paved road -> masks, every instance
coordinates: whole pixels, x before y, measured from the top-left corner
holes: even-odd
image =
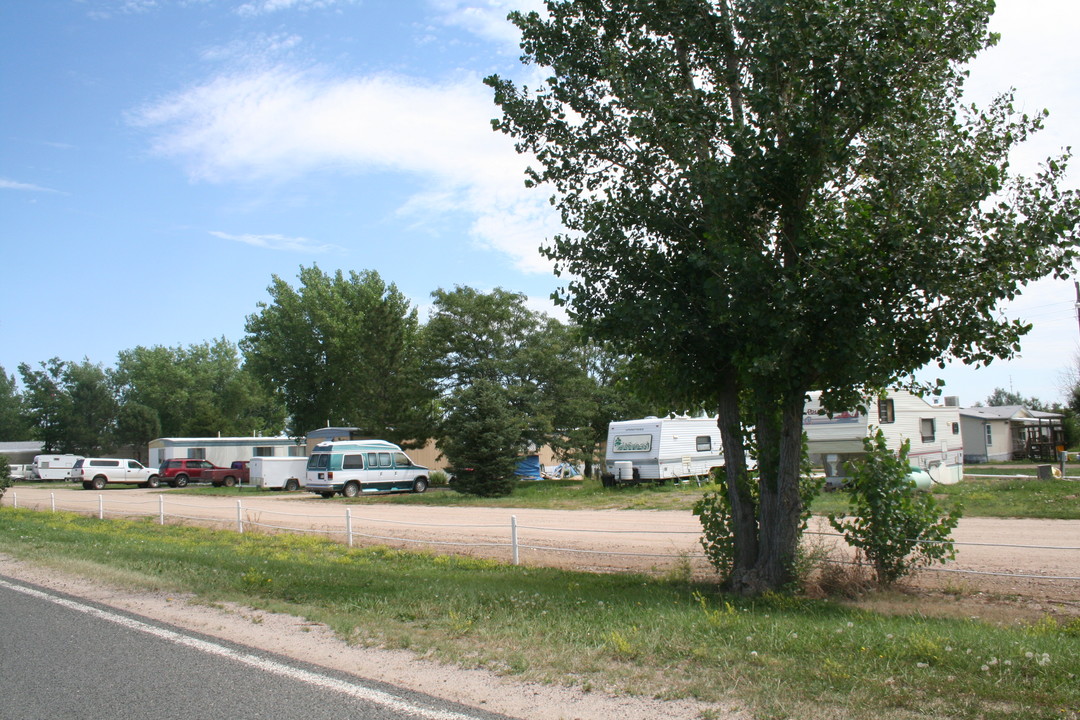
[[[0,720],[133,719],[235,720],[276,718],[394,720],[493,720],[504,717],[461,707],[378,683],[360,683],[356,678],[211,638],[0,576]]]

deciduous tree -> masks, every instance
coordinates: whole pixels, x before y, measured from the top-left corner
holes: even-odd
[[[903,382],[926,363],[956,359],[975,364],[1014,354],[1029,326],[994,313],[997,302],[1014,297],[1028,280],[1068,272],[1076,255],[1078,194],[1060,189],[1066,160],[1052,159],[1030,178],[1009,175],[1010,150],[1041,126],[1043,114],[1019,115],[1007,93],[983,109],[960,104],[967,62],[996,39],[987,29],[992,0],[785,0],[548,0],[546,15],[514,13],[526,62],[547,69],[548,79],[531,90],[495,75],[487,80],[503,113],[494,127],[513,136],[534,161],[526,182],[551,186],[567,230],[545,248],[568,279],[560,298],[583,327],[629,354],[649,357],[667,400],[714,407],[720,416],[735,545],[731,585],[744,593],[782,587],[790,581],[802,509],[799,487],[803,405],[808,389],[821,389],[827,409],[849,409],[864,392]],[[759,473],[750,480],[742,448],[756,443]]]

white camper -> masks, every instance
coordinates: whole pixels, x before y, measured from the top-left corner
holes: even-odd
[[[83,456],[71,454],[63,454],[59,455],[38,455],[34,456],[31,467],[31,478],[36,481],[68,480],[70,472],[77,461],[83,459]]]
[[[881,428],[890,449],[897,451],[905,440],[911,441],[908,457],[911,466],[926,472],[934,483],[955,484],[963,477],[963,448],[958,405],[954,398],[946,398],[945,404],[931,404],[909,391],[891,391],[883,399],[867,398],[864,402],[868,413],[855,410],[834,414],[831,418],[820,414],[819,393],[811,393],[804,412],[803,427],[806,433],[811,463],[824,467],[828,485],[842,484],[847,462],[864,453],[862,440]]]
[[[308,457],[253,457],[249,463],[250,475],[250,481],[253,486],[268,489],[294,491],[304,487]]]
[[[713,469],[724,465],[722,445],[716,418],[667,417],[663,418],[649,417],[644,419],[610,422],[606,449],[605,472],[602,478],[607,486],[620,483],[647,482],[663,483],[667,480],[706,476]]]

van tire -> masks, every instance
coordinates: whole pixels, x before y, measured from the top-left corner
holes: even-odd
[[[92,489],[97,490],[103,490],[107,483],[107,478],[101,475],[94,477],[90,484]]]
[[[336,494],[333,492],[321,492],[320,494],[324,499],[328,499],[333,497]]]
[[[296,491],[299,489],[299,485],[298,480],[294,478],[289,478],[286,482],[284,486],[284,490],[288,492]]]
[[[160,480],[158,476],[154,475],[147,479],[143,486],[147,488],[153,489],[158,488],[160,484]]]
[[[182,488],[187,486],[189,481],[189,477],[184,474],[177,474],[170,483],[171,487],[176,488]]]
[[[428,482],[427,478],[421,477],[415,479],[412,486],[412,492],[417,494],[424,493],[428,486]]]
[[[351,498],[357,497],[360,493],[360,487],[358,483],[354,481],[347,482],[342,490],[342,494],[344,497]]]

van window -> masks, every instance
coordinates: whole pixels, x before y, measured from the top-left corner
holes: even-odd
[[[342,469],[344,470],[348,470],[352,469],[357,470],[364,468],[364,460],[362,454],[347,454],[343,456]]]
[[[393,467],[391,456],[389,452],[379,452],[379,467]]]
[[[696,451],[701,452],[708,452],[712,450],[711,440],[711,436],[697,436],[696,441]]]
[[[313,453],[308,460],[307,468],[313,470],[326,470],[329,465],[330,453]]]
[[[394,465],[399,468],[406,468],[412,466],[410,459],[404,453],[396,452],[393,456]]]

